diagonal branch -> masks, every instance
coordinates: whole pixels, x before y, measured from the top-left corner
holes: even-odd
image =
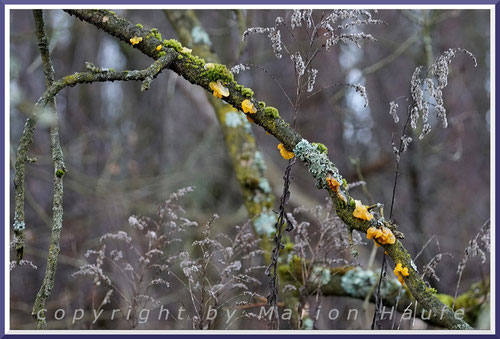
[[[342,178],[337,169],[327,156],[306,140],[286,122],[275,114],[267,114],[264,105],[260,105],[253,97],[253,92],[236,83],[225,66],[221,65],[212,70],[203,71],[205,64],[204,60],[191,54],[177,42],[171,41],[161,41],[157,39],[158,35],[141,28],[107,10],[72,10],[65,10],[70,14],[99,28],[125,42],[130,44],[130,39],[137,37],[143,38],[140,44],[133,46],[145,54],[155,59],[160,58],[162,51],[157,51],[157,46],[162,45],[166,50],[174,52],[177,57],[168,68],[181,75],[193,84],[209,90],[209,83],[218,79],[222,80],[231,93],[224,100],[236,108],[240,108],[243,100],[250,100],[257,109],[257,113],[251,115],[252,120],[278,139],[287,150],[294,152],[297,157],[307,165],[311,174],[316,180],[317,187],[328,191],[335,205],[337,214],[346,224],[350,228],[366,233],[368,228],[382,225],[394,229],[388,222],[381,220],[364,220],[354,217],[355,203],[346,190],[340,188],[342,194],[338,194],[339,190],[334,190],[327,185],[326,178],[333,176],[342,182]],[[396,240],[394,244],[383,245],[384,249],[394,262],[407,268],[409,275],[404,278],[409,290],[415,299],[427,310],[441,314],[440,324],[444,327],[463,330],[472,328],[464,321],[457,318],[452,310],[441,302],[426,286],[425,282],[421,278],[408,252],[400,241]]]

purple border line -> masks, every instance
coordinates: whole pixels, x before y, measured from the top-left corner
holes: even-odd
[[[5,220],[6,214],[11,212],[6,210],[5,193],[5,174],[5,163],[3,163],[5,156],[5,147],[4,143],[5,137],[5,115],[8,113],[4,111],[0,124],[1,128],[1,143],[2,164],[1,168],[2,178],[0,186],[1,190],[2,212],[2,220]],[[1,26],[0,41],[1,48],[0,55],[1,65],[0,74],[1,84],[0,86],[2,90],[1,100],[2,110],[4,110],[7,100],[5,90],[5,76],[6,78],[5,69],[5,23]],[[0,314],[2,318],[0,321],[0,336],[3,337],[5,332],[5,314],[4,316],[5,308],[5,273],[3,265],[0,269],[1,273],[1,280],[0,284],[1,288],[0,295]],[[1,244],[0,257],[5,266],[7,264],[5,256],[5,231],[1,230]],[[0,9],[0,17],[2,21],[5,16],[5,6],[2,1]],[[10,225],[4,225],[4,227],[10,227]]]
[[[495,5],[495,23],[500,21],[499,0],[482,0],[473,2],[461,0],[441,0],[437,1],[425,0],[412,0],[404,2],[391,0],[379,1],[362,0],[353,2],[330,0],[314,0],[307,3],[311,5],[315,4],[336,5],[451,5]],[[172,5],[225,4],[246,5],[267,4],[271,5],[282,4],[306,4],[301,0],[274,0],[268,3],[264,0],[244,1],[239,2],[227,0],[222,0],[206,2],[199,0],[184,2],[180,0],[174,1],[146,0],[140,5]],[[6,337],[19,339],[30,338],[38,336],[54,337],[54,334],[5,335],[5,296],[4,292],[5,282],[4,270],[2,267],[1,272],[2,279],[0,285],[3,289],[0,293],[0,314],[3,318],[0,322],[0,338]],[[182,338],[197,336],[203,336],[203,338],[217,338],[221,336],[257,336],[261,338],[271,338],[271,334],[231,334],[203,335],[194,331],[187,334],[154,334],[150,335],[144,334],[130,334],[130,336],[136,336]],[[54,0],[43,2],[33,0],[23,1],[10,1],[0,0],[0,18],[4,18],[6,5],[68,5],[68,1]],[[0,41],[1,47],[0,59],[1,63],[0,76],[2,80],[0,86],[3,92],[0,101],[3,109],[7,99],[5,95],[5,36],[4,25],[2,25]],[[139,4],[131,0],[126,1],[109,0],[104,3],[96,0],[85,1],[81,0],[70,3],[72,5],[97,5]],[[83,338],[104,338],[129,336],[129,334],[78,334],[71,335]],[[339,334],[295,334],[287,335],[276,333],[282,337],[302,338],[306,336],[348,336],[339,331]],[[2,180],[0,186],[2,190],[1,200],[3,201],[3,216],[11,211],[6,211],[5,199],[5,181]],[[5,159],[5,147],[4,143],[5,119],[2,119],[0,123],[2,134],[2,159]],[[365,338],[382,335],[374,331],[373,334],[357,334],[349,335],[349,338]],[[5,232],[1,232],[2,243],[0,257],[5,265],[6,259],[4,254]],[[492,335],[466,335],[471,338],[485,338],[489,337],[500,338],[498,334]],[[426,334],[411,335],[412,338],[423,338],[434,334],[430,332]],[[5,173],[5,163],[1,170],[4,179],[10,173]],[[439,338],[450,338],[457,335],[442,334]],[[495,125],[495,131],[500,123],[497,118]],[[497,271],[500,267],[498,260],[495,265]],[[498,43],[499,38],[495,37],[495,47]],[[496,309],[496,299],[491,306]],[[495,66],[497,63],[498,55],[495,55]],[[496,183],[495,192],[500,184]],[[500,239],[497,233],[496,240]]]
[[[496,5],[500,0],[480,0],[472,2],[469,0],[409,0],[404,2],[395,0],[375,1],[377,0],[359,0],[354,2],[346,0],[313,0],[306,3],[302,0],[274,0],[270,1],[262,0],[246,0],[242,1],[228,0],[209,0],[211,1],[195,0],[186,1],[178,0],[169,1],[161,0],[146,0],[140,3],[141,4],[131,1],[109,0],[105,1],[91,0],[88,1],[80,0],[68,3],[68,1],[58,0],[45,1],[29,0],[20,1],[6,0],[0,2],[6,5],[43,5],[47,4],[76,5],[110,5],[117,4],[158,5],[162,4],[167,5],[221,5],[225,4],[244,5],[258,5],[262,4],[269,5],[297,4],[312,5],[393,5],[461,5],[465,4],[474,5]]]

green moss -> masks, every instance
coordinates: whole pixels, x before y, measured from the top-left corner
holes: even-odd
[[[172,48],[179,52],[181,51],[183,47],[181,43],[178,41],[174,39],[170,39],[168,40],[163,40],[163,45],[167,48]]]
[[[436,296],[442,303],[451,308],[453,304],[453,297],[449,295],[445,294],[436,294]]]
[[[162,37],[157,28],[153,28],[149,31],[151,32],[147,35],[150,35],[160,41],[162,41]]]
[[[254,95],[254,91],[249,88],[243,88],[241,91],[242,96],[246,98],[252,98]]]
[[[198,66],[203,67],[206,63],[206,61],[204,59],[194,55],[190,54],[188,54],[188,59],[192,64],[197,66],[197,68],[199,68]]]
[[[478,300],[472,291],[469,291],[457,297],[455,304],[455,309],[458,309],[462,308],[467,309],[471,309],[475,307],[479,304]]]
[[[313,147],[314,145],[320,153],[326,154],[328,153],[328,149],[324,144],[320,143],[312,143]]]
[[[66,171],[62,169],[58,169],[56,172],[56,176],[59,178],[62,178],[64,176],[65,172]]]
[[[162,57],[166,55],[166,52],[164,51],[160,51],[158,54],[159,57]]]
[[[426,287],[426,292],[434,294],[438,293],[436,292],[438,291],[434,288],[428,287],[427,289]]]
[[[182,55],[178,55],[177,59],[180,60],[184,59],[183,58],[183,56]]]
[[[295,244],[291,242],[287,242],[284,246],[284,250],[287,252],[289,252],[293,250],[295,245]]]
[[[259,101],[258,104],[259,109],[265,109],[266,107],[266,105],[264,101]]]
[[[349,203],[352,208],[355,208],[356,206],[355,200],[351,198],[350,199]]]
[[[271,106],[267,107],[266,107],[264,111],[265,115],[274,119],[276,119],[280,117],[279,112],[277,109]]]
[[[221,80],[222,82],[227,84],[228,83],[234,82],[234,77],[233,75],[225,65],[219,64],[214,64],[214,66],[208,69],[201,73],[201,76],[208,79],[211,82],[216,82],[217,80]]]
[[[344,190],[348,191],[347,190],[348,188],[348,184],[346,179],[344,177],[342,180]]]
[[[143,29],[143,25],[139,23],[135,25],[137,26],[135,27],[142,29]]]

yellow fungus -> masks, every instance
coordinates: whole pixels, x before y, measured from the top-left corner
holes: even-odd
[[[367,210],[367,206],[363,205],[360,200],[355,200],[356,206],[354,211],[353,214],[354,217],[365,220],[369,220],[373,219],[373,215]]]
[[[281,156],[285,159],[288,160],[294,157],[295,156],[293,152],[291,152],[287,151],[282,143],[279,143],[277,147],[280,151]]]
[[[135,36],[131,38],[130,39],[130,43],[133,45],[139,44],[143,39],[144,38],[140,37]]]
[[[409,276],[409,272],[407,267],[403,267],[401,263],[398,263],[395,268],[394,271],[394,273],[398,279],[402,286],[403,284],[404,286],[405,282],[403,277],[405,277]]]
[[[157,51],[160,51],[162,49],[162,45],[158,45],[156,48]]]
[[[329,187],[332,191],[338,192],[340,185],[340,183],[333,177],[327,177],[326,180]]]
[[[367,234],[367,238],[370,239],[374,239],[377,234],[378,234],[379,230],[375,227],[370,227],[369,229],[368,227]]]
[[[390,244],[394,244],[396,240],[395,236],[394,235],[391,231],[391,230],[383,226],[380,229],[375,227],[372,227],[368,228],[367,233],[367,238],[369,239],[373,239],[378,247],[381,243],[381,245]]]
[[[226,97],[229,96],[229,89],[223,86],[219,79],[217,82],[210,82],[209,85],[210,89],[213,91],[213,95],[217,97],[218,98]]]
[[[244,99],[241,105],[243,112],[253,114],[257,112],[257,110],[251,101],[247,99]]]

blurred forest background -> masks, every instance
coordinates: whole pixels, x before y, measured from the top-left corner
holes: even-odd
[[[305,102],[298,113],[297,130],[307,139],[325,144],[332,160],[349,182],[364,180],[367,185],[355,189],[352,195],[369,202],[379,202],[390,205],[395,169],[395,156],[392,151],[392,134],[400,135],[402,123],[395,124],[389,112],[389,101],[409,96],[411,76],[416,66],[426,66],[448,48],[465,48],[477,56],[477,68],[466,55],[459,54],[452,62],[448,87],[443,91],[450,124],[446,130],[431,113],[432,132],[422,141],[413,142],[401,159],[401,174],[397,189],[394,216],[405,236],[404,244],[414,257],[431,240],[416,262],[420,268],[439,253],[445,253],[430,284],[441,293],[454,294],[458,278],[457,269],[466,248],[490,215],[490,13],[486,10],[381,10],[373,16],[386,24],[362,26],[360,30],[373,35],[378,41],[362,41],[362,48],[341,43],[320,54],[315,61],[318,71],[315,89],[342,82],[363,84],[367,91],[370,106],[364,107],[362,98],[351,88],[331,86]],[[96,83],[63,90],[57,97],[61,140],[68,172],[65,177],[63,230],[61,236],[61,251],[54,290],[49,302],[49,329],[128,329],[126,322],[92,322],[90,317],[76,323],[54,320],[52,312],[57,309],[92,309],[97,293],[91,279],[72,275],[90,259],[84,257],[86,250],[99,248],[102,234],[128,231],[130,215],[155,217],[159,204],[180,188],[194,185],[195,190],[178,201],[186,211],[185,217],[204,226],[216,212],[220,217],[211,226],[214,232],[234,237],[236,225],[244,225],[248,218],[218,122],[204,90],[193,86],[173,72],[165,71],[153,83],[149,91],[140,92],[140,84],[132,82]],[[41,119],[31,152],[39,161],[26,167],[26,257],[39,268],[19,267],[10,272],[11,329],[34,329],[31,308],[43,276],[50,234],[53,171],[47,122]],[[244,43],[240,36],[247,26],[272,26],[277,15],[290,20],[291,11],[267,10],[197,10],[197,15],[210,37],[213,50],[227,67],[242,63],[256,64],[268,70],[291,96],[295,93],[294,65],[289,58],[277,59],[265,34],[250,35]],[[59,10],[46,10],[45,15],[56,78],[86,69],[85,62],[117,70],[145,69],[152,61],[130,46]],[[31,10],[12,10],[10,20],[10,107],[11,179],[14,175],[15,154],[26,117],[46,87],[34,32],[33,16]],[[254,89],[256,98],[278,108],[284,120],[292,121],[292,109],[277,84],[262,70],[250,69],[235,76],[238,82]],[[287,164],[276,148],[278,141],[254,124],[253,131],[267,167],[265,174],[277,198],[283,190],[283,172]],[[314,181],[301,162],[293,167],[289,209],[302,206],[310,209],[325,204],[326,193],[315,188]],[[156,27],[165,39],[178,38],[163,10],[116,10],[117,14],[148,29]],[[480,258],[472,258],[463,275],[459,293],[468,289],[471,284],[489,276],[489,260],[482,265]],[[317,324],[319,329],[363,329],[369,327],[373,309],[370,305],[366,315],[355,321],[324,321]],[[337,308],[362,307],[363,301],[344,297],[327,296],[323,303]],[[368,262],[372,244],[358,245],[359,257],[355,260],[347,253],[339,252],[338,257],[364,266]],[[169,286],[165,295],[173,302],[190,298],[181,286]],[[141,324],[137,328],[190,328],[189,324],[171,322]],[[184,235],[180,248],[188,249],[192,241],[202,237],[202,229],[194,228]],[[266,278],[261,272],[258,293],[266,295]],[[281,37],[287,46],[293,45],[293,40],[284,30]],[[400,103],[399,119],[406,119],[403,99]],[[317,227],[313,218],[301,214],[302,219]],[[266,329],[265,323],[254,322],[251,328]],[[373,268],[380,269],[380,250]],[[298,40],[308,38],[297,33]],[[238,322],[232,328],[243,328]],[[11,203],[14,197],[11,184]]]

